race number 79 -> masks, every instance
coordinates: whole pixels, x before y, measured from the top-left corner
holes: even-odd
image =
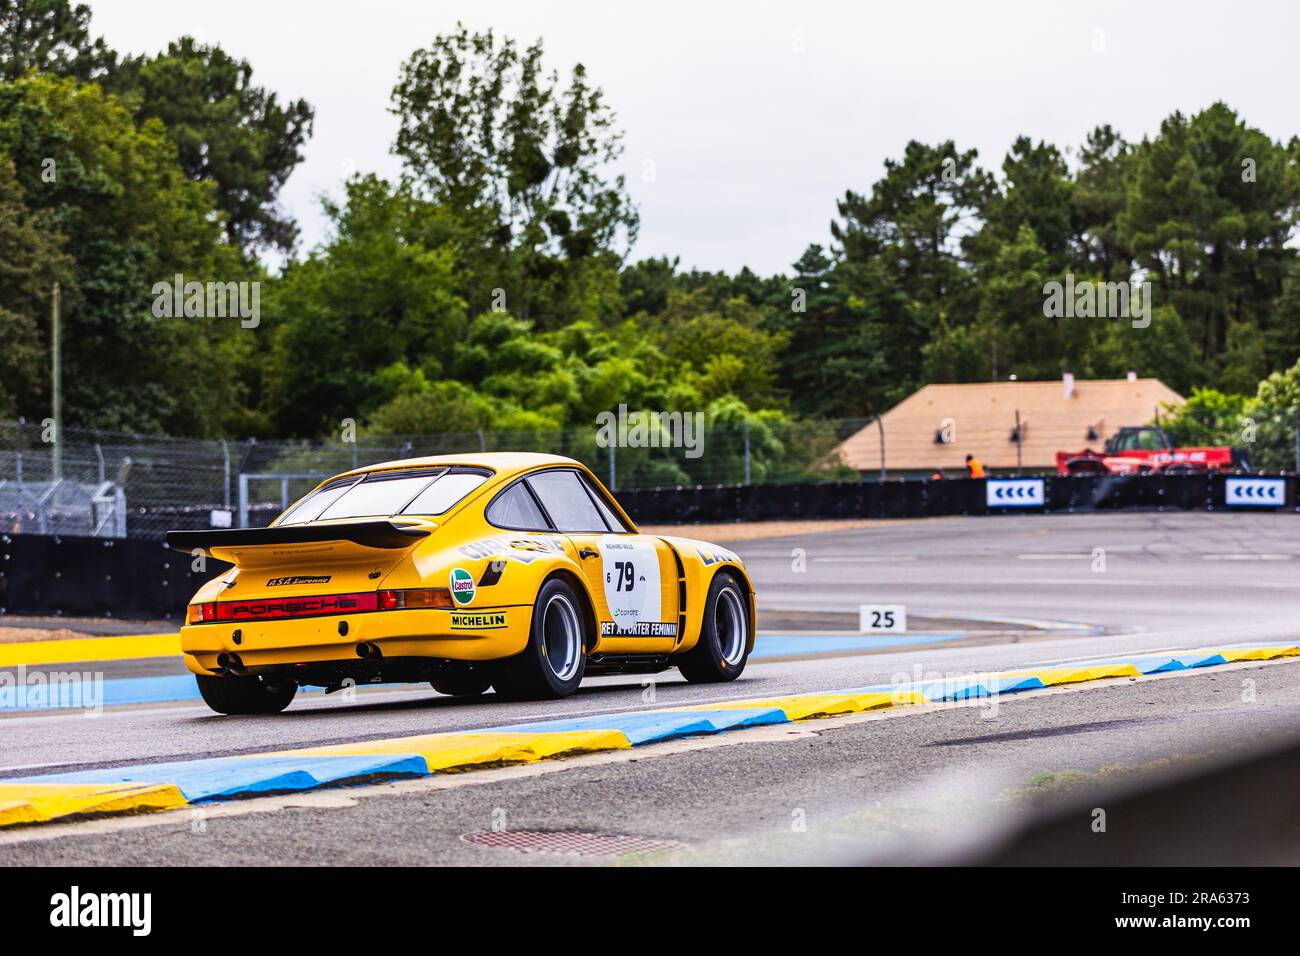
[[[634,587],[635,577],[634,564],[630,561],[614,561],[615,574],[617,575],[616,586],[616,591],[632,591]]]

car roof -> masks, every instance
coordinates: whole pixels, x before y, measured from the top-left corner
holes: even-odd
[[[410,458],[372,464],[336,475],[321,482],[319,488],[345,477],[379,471],[451,466],[474,466],[492,469],[494,474],[484,487],[499,487],[521,473],[548,466],[575,466],[592,473],[577,460],[559,455],[525,452],[472,452],[459,454]],[[615,510],[633,533],[640,533],[635,523],[617,500],[610,495]],[[467,496],[451,508],[449,513],[459,511],[472,497]]]
[[[429,467],[439,467],[456,465],[485,467],[494,470],[499,477],[549,465],[582,465],[574,459],[557,455],[526,452],[472,452],[457,454],[410,458],[370,464],[333,476],[337,478],[383,470]]]

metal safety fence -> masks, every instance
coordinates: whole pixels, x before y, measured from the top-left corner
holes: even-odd
[[[697,486],[679,489],[630,489],[619,495],[622,503],[640,526],[795,519],[905,519],[958,515],[981,516],[1132,510],[1181,511],[1266,510],[1273,513],[1300,513],[1300,477],[1235,477],[1203,474],[1063,477],[995,482],[976,479],[858,481],[751,485]],[[101,540],[65,536],[0,533],[0,614],[71,614],[155,617],[179,616],[197,585],[227,567],[170,550],[157,540]],[[996,505],[989,487],[999,485],[1037,485],[1033,501],[1013,507]],[[1233,484],[1271,485],[1277,492],[1266,498],[1234,495]]]
[[[241,511],[250,525],[263,525],[325,477],[366,465],[423,456],[484,451],[530,451],[563,455],[584,462],[614,490],[700,485],[810,482],[857,479],[857,472],[836,462],[836,448],[866,423],[866,419],[804,422],[769,420],[726,422],[637,421],[608,435],[596,427],[521,431],[487,430],[392,436],[358,435],[355,440],[203,440],[132,434],[68,427],[58,443],[41,423],[0,420],[0,486],[33,491],[55,480],[109,486],[123,495],[126,536],[158,539],[168,530],[239,524]],[[0,529],[16,533],[48,530],[35,511],[16,502],[6,510],[0,496]],[[58,533],[92,533],[61,526]]]
[[[1009,407],[999,421],[958,421],[950,434],[944,420],[912,419],[903,426],[879,419],[797,420],[771,412],[733,420],[705,420],[703,416],[635,413],[589,427],[522,431],[486,430],[413,435],[357,435],[355,440],[199,440],[67,427],[57,443],[46,423],[0,420],[0,530],[12,533],[46,533],[159,539],[167,530],[266,524],[323,478],[358,467],[421,456],[484,451],[533,451],[563,455],[582,461],[619,495],[656,489],[801,486],[965,475],[964,454],[972,451],[996,474],[1052,474],[1055,450],[1101,449],[1115,429],[1063,429]],[[1300,470],[1300,417],[1295,409],[1248,408],[1180,417],[1180,444],[1231,446],[1248,452],[1242,460],[1258,471]]]

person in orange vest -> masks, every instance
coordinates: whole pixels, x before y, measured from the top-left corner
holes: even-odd
[[[980,461],[970,454],[966,454],[965,459],[966,465],[969,471],[969,477],[975,479],[986,477],[985,469]]]

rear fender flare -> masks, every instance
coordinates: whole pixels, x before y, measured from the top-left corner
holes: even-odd
[[[538,592],[548,581],[557,579],[562,580],[570,586],[578,596],[584,620],[584,645],[589,655],[593,650],[599,636],[599,628],[595,612],[595,607],[585,578],[569,567],[555,566],[538,583]],[[536,607],[536,594],[534,594],[532,605]]]
[[[692,649],[698,642],[701,633],[705,600],[716,575],[725,570],[737,579],[746,592],[749,623],[748,651],[752,651],[756,640],[756,590],[752,580],[738,559],[733,561],[732,556],[722,557],[723,548],[687,538],[663,538],[680,562],[685,582],[686,602],[682,639],[673,653],[683,653]],[[701,549],[717,559],[707,564],[701,554]]]

